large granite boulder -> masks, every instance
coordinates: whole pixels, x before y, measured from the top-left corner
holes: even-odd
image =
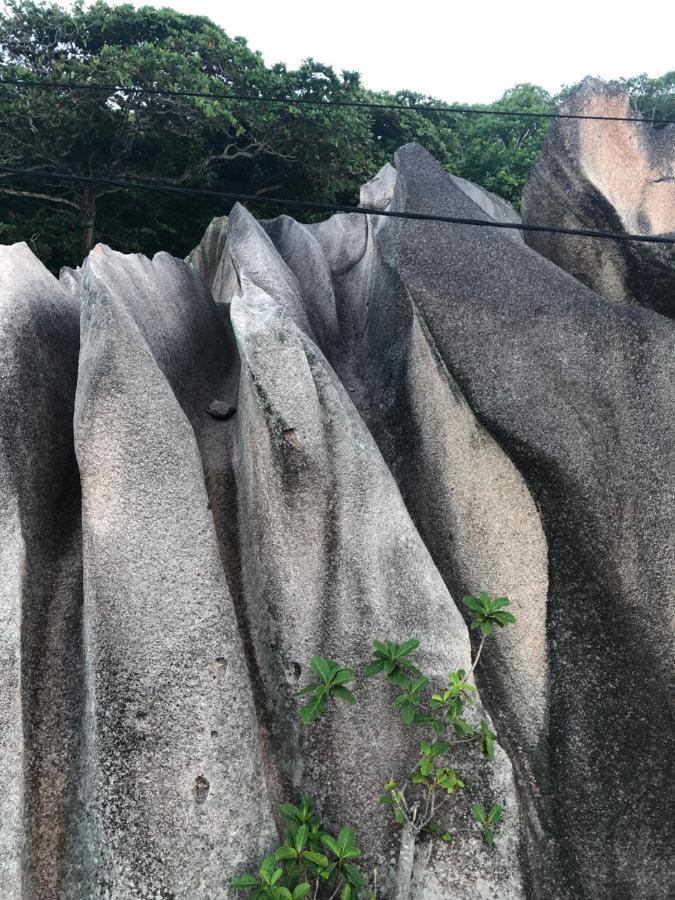
[[[658,126],[637,122],[601,121],[562,118],[553,121],[538,160],[532,170],[522,198],[523,222],[527,223],[660,236],[675,236],[675,125]],[[675,249],[672,245],[604,240],[539,232],[526,232],[527,243],[612,303],[631,306],[641,305],[669,316],[675,316]],[[590,77],[560,107],[562,113],[590,116],[640,117],[631,106],[629,95]]]
[[[253,868],[276,840],[276,805],[314,793],[328,826],[355,826],[368,876],[376,870],[380,896],[393,898],[399,832],[376,802],[384,780],[414,763],[417,738],[393,713],[387,684],[358,682],[359,705],[339,707],[309,729],[300,726],[298,689],[307,683],[310,657],[317,652],[360,669],[373,638],[421,640],[421,664],[440,686],[449,669],[470,666],[470,635],[453,598],[483,590],[511,596],[517,627],[493,636],[477,673],[480,711],[491,718],[499,740],[494,768],[457,760],[477,799],[505,801],[506,813],[494,852],[486,849],[461,800],[447,819],[456,840],[449,849],[420,844],[414,864],[412,899],[670,897],[672,821],[668,814],[672,697],[672,407],[673,327],[668,318],[599,296],[526,245],[519,232],[344,213],[308,227],[285,216],[260,224],[240,206],[212,224],[187,263],[159,253],[152,261],[97,247],[80,269],[52,278],[23,246],[0,252],[0,546],[0,893],[11,900],[70,897],[229,899],[233,875]],[[446,173],[419,147],[410,144],[361,191],[363,207],[519,222],[512,209],[494,196]]]
[[[675,337],[670,321],[640,308],[620,308],[594,294],[529,249],[485,228],[455,228],[450,238],[444,224],[395,222],[385,258],[395,266],[439,353],[476,416],[517,466],[536,504],[547,543],[548,581],[545,628],[539,632],[537,652],[548,658],[545,727],[531,756],[504,716],[502,734],[514,757],[526,756],[536,783],[518,782],[539,815],[527,843],[533,888],[542,896],[602,897],[667,896],[672,887],[668,862],[673,839],[668,808],[670,774],[664,762],[672,757],[672,654],[673,514],[673,376]],[[478,211],[423,150],[410,145],[397,153],[399,192],[393,208],[472,217]],[[533,640],[522,631],[521,654],[527,656]],[[520,704],[501,707],[517,717]],[[551,884],[542,880],[549,858]],[[637,682],[651,685],[646,692],[634,690]]]
[[[24,243],[0,248],[0,896],[7,899],[56,897],[63,871],[72,859],[76,821],[80,727],[84,701],[83,680],[81,541],[79,536],[80,486],[74,452],[72,422],[79,347],[79,308],[77,302],[39,262]]]
[[[216,521],[234,513],[224,492],[227,423],[208,414],[209,407],[231,397],[233,360],[227,353],[226,334],[211,296],[190,266],[163,253],[151,260],[118,254],[99,246],[89,255],[83,271],[81,352],[75,411],[75,443],[82,484],[82,534],[84,589],[82,644],[86,647],[88,700],[83,721],[84,769],[82,776],[85,813],[80,824],[88,854],[69,896],[90,897],[93,884],[104,885],[110,897],[207,897],[217,889],[222,896],[242,866],[251,867],[273,845],[274,825],[263,775],[263,759],[248,668],[218,540]]]
[[[313,274],[321,268],[321,258],[297,264],[314,252],[305,231],[317,238],[330,271],[341,335],[323,347],[397,479],[410,512],[449,588],[460,594],[483,586],[512,593],[521,627],[503,636],[480,681],[518,774],[530,888],[538,896],[607,896],[623,891],[666,895],[667,840],[662,828],[667,776],[660,762],[672,745],[658,719],[670,704],[670,665],[657,636],[669,613],[672,470],[662,464],[671,446],[672,401],[664,368],[672,364],[673,334],[669,324],[642,311],[621,312],[502,231],[410,223],[342,215],[306,228],[284,217],[264,225],[298,282],[305,304],[329,305]],[[378,183],[361,200],[371,206],[487,219],[485,209],[417,147],[398,152],[396,178],[386,174],[387,192]],[[647,700],[628,688],[646,666],[657,688]],[[656,622],[637,611],[634,597],[648,585]],[[621,787],[638,774],[650,787],[638,801]],[[644,659],[634,653],[637,632],[654,651]],[[653,834],[648,852],[634,850],[645,827]],[[619,850],[620,864],[603,852],[608,840]],[[639,740],[630,724],[640,720]],[[235,254],[238,272],[246,263]]]
[[[400,830],[377,806],[377,798],[390,775],[412,770],[419,744],[393,707],[390,686],[373,683],[359,684],[359,705],[334,712],[320,729],[301,729],[295,692],[307,680],[301,676],[313,651],[361,670],[369,657],[371,639],[403,641],[413,636],[421,641],[420,667],[440,687],[447,679],[447,671],[470,667],[468,632],[406,508],[395,480],[343,384],[308,333],[313,310],[313,331],[327,335],[335,325],[335,310],[328,269],[317,242],[305,229],[288,219],[281,221],[297,238],[294,261],[308,260],[303,273],[312,293],[306,294],[259,224],[240,206],[229,219],[229,250],[240,279],[240,292],[232,299],[232,319],[242,362],[235,461],[239,504],[242,577],[255,658],[264,693],[264,711],[281,783],[293,797],[305,791],[321,797],[325,820],[338,829],[346,820],[355,828],[367,853],[366,866],[377,866],[385,896],[393,895],[392,880]],[[468,814],[468,803],[458,803],[452,830],[463,836],[451,850],[438,854],[416,874],[422,896],[443,898],[450,882],[455,898],[475,898],[486,881],[510,898],[522,896],[517,851],[518,820],[510,764],[502,752],[492,775],[469,755],[461,759],[462,771],[479,795],[505,798],[507,813],[503,840],[494,854],[485,853]],[[271,261],[264,272],[265,291],[254,263],[263,257]]]

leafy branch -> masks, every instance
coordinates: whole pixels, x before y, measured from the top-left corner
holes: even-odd
[[[488,637],[497,628],[501,629],[517,621],[507,609],[511,600],[481,592],[478,597],[466,596],[462,601],[470,613],[470,629],[480,631],[481,638],[470,668],[449,672],[447,686],[436,692],[411,658],[420,645],[418,640],[372,642],[372,658],[364,668],[364,678],[383,677],[398,691],[392,700],[404,725],[428,729],[419,744],[419,756],[413,770],[399,780],[389,779],[378,802],[390,810],[395,823],[401,827],[396,900],[407,900],[410,894],[416,843],[423,837],[449,845],[454,837],[442,822],[443,808],[467,786],[458,771],[464,761],[463,752],[473,746],[491,764],[494,760],[496,736],[485,718],[477,722],[473,711],[477,690],[471,680]],[[253,898],[271,898],[275,900],[300,900],[314,887],[314,898],[324,888],[328,900],[359,900],[365,890],[370,898],[376,895],[366,887],[366,879],[353,861],[360,856],[352,828],[344,827],[337,836],[322,830],[313,800],[305,797],[299,807],[286,804],[279,810],[288,823],[282,847],[264,860],[257,876],[245,875],[235,881],[235,886],[253,891]],[[306,726],[325,713],[330,702],[356,703],[354,694],[347,686],[354,682],[354,670],[333,660],[314,655],[310,664],[316,679],[298,693],[308,698],[299,711]],[[504,810],[498,802],[488,810],[478,801],[470,809],[488,847],[494,846],[495,832]]]

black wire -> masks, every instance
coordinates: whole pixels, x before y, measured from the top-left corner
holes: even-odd
[[[606,239],[650,243],[675,244],[675,237],[640,235],[583,229],[574,229],[551,226],[506,222],[411,212],[388,211],[361,206],[357,207],[340,204],[293,200],[281,198],[222,192],[196,188],[183,188],[173,185],[137,182],[103,177],[92,177],[0,166],[0,171],[28,178],[52,179],[80,183],[101,184],[129,189],[137,189],[170,193],[186,196],[200,196],[242,202],[262,203],[308,210],[351,213],[423,221],[428,221],[535,232],[541,232]]]
[[[620,117],[563,113],[486,109],[430,105],[415,105],[378,103],[363,101],[331,100],[315,100],[307,98],[269,97],[213,92],[198,92],[149,88],[143,88],[109,84],[87,84],[67,82],[40,82],[17,79],[0,79],[0,85],[10,85],[22,88],[35,88],[43,90],[74,90],[97,91],[113,93],[121,92],[162,96],[186,97],[230,100],[240,102],[265,103],[278,103],[290,105],[304,105],[326,107],[347,107],[369,109],[390,109],[423,112],[441,112],[458,114],[557,119],[571,119],[616,122],[629,122],[654,125],[674,124],[675,120],[663,119],[649,119],[642,117]]]

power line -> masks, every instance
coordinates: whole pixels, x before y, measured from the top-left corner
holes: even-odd
[[[187,91],[153,88],[143,88],[109,84],[90,84],[67,82],[42,82],[19,79],[0,79],[0,85],[10,85],[21,88],[36,88],[42,90],[78,90],[113,93],[121,92],[159,96],[230,100],[240,102],[314,106],[319,107],[341,107],[367,109],[389,109],[405,111],[430,112],[439,112],[457,114],[556,119],[588,120],[614,122],[630,122],[642,124],[659,125],[675,124],[675,120],[665,119],[651,119],[640,116],[632,117],[606,116],[551,112],[538,112],[511,110],[481,109],[440,105],[409,105],[397,103],[378,103],[366,101],[336,100],[317,100],[308,98],[272,97],[227,93]]]
[[[187,196],[198,196],[230,201],[260,203],[315,211],[351,213],[420,221],[444,222],[450,224],[509,229],[521,231],[540,232],[622,241],[665,244],[675,244],[675,237],[641,235],[584,229],[577,229],[531,224],[505,222],[422,213],[384,210],[361,206],[357,207],[342,204],[305,201],[208,190],[196,188],[183,188],[173,185],[132,181],[102,177],[85,176],[0,166],[0,171],[28,178],[48,179],[78,183],[99,184],[128,189],[154,191]]]

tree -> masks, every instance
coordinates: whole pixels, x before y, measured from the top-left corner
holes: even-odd
[[[432,106],[443,105],[436,98],[407,91],[401,91],[394,94],[385,92],[369,94],[368,99],[372,103],[408,106],[410,109],[390,109],[372,110],[372,135],[374,164],[378,167],[392,161],[395,151],[404,144],[414,141],[422,145],[448,170],[455,172],[461,158],[461,147],[457,126],[457,115],[440,112],[416,111],[415,106]]]
[[[369,118],[350,109],[283,106],[212,98],[139,94],[132,87],[190,92],[341,99],[361,90],[357,74],[336,75],[330,68],[308,61],[295,73],[280,66],[267,70],[259,54],[250,51],[243,38],[232,39],[206,18],[179,14],[169,9],[110,7],[100,0],[87,9],[80,0],[69,10],[34,0],[9,0],[0,19],[0,53],[5,77],[79,84],[129,86],[105,91],[70,89],[44,91],[3,86],[0,91],[0,159],[4,165],[90,177],[130,178],[262,195],[289,185],[299,197],[318,194],[326,199],[344,196],[345,184],[358,183],[367,175],[364,150],[368,146]],[[210,216],[224,211],[211,201],[190,201],[190,217],[184,215],[184,202],[171,196],[132,194],[115,187],[42,181],[5,175],[0,178],[0,193],[13,202],[4,204],[3,239],[25,239],[34,233],[36,249],[49,263],[76,262],[99,239],[110,240],[121,249],[167,249],[183,253],[198,240]],[[59,230],[70,235],[66,240],[55,239]]]
[[[496,193],[519,208],[521,194],[532,166],[538,157],[550,120],[545,118],[502,117],[491,115],[465,115],[458,123],[458,138],[461,150],[456,173]],[[555,110],[555,101],[547,91],[533,84],[521,84],[505,92],[501,99],[484,109],[495,110],[503,109],[537,113],[544,112],[549,113]]]
[[[68,10],[45,0],[7,0],[0,16],[0,61],[4,78],[118,87],[99,91],[68,88],[48,91],[0,84],[0,165],[78,176],[136,180],[250,195],[262,199],[250,205],[256,214],[268,217],[285,211],[283,206],[261,202],[266,197],[357,204],[360,186],[410,140],[422,144],[446,168],[504,197],[517,207],[531,167],[539,153],[550,120],[479,114],[501,109],[550,112],[571,87],[555,98],[534,84],[519,84],[490,106],[474,106],[475,115],[418,109],[422,106],[443,106],[437,99],[408,91],[378,93],[366,91],[357,73],[336,71],[310,58],[294,71],[281,64],[270,67],[239,37],[231,38],[209,19],[151,7],[110,6],[101,0],[86,8],[81,0]],[[212,216],[228,213],[231,203],[219,200],[25,177],[0,172],[0,241],[26,240],[51,269],[78,263],[95,241],[105,241],[120,250],[153,253],[161,248],[181,257],[196,245]],[[654,80],[643,75],[615,83],[630,93],[635,108],[658,118],[673,116],[675,72]],[[279,99],[283,102],[249,102],[239,99],[139,93],[133,88]],[[336,100],[405,106],[401,109],[372,109],[330,105]],[[299,213],[292,214],[305,221],[324,217],[324,213]],[[298,100],[317,101],[317,105],[298,104]]]

